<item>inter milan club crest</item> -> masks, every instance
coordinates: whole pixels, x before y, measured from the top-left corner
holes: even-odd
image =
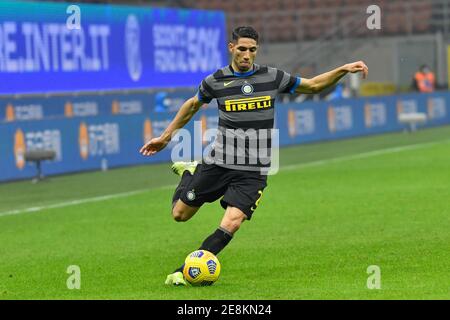
[[[194,190],[190,190],[192,191],[188,191],[187,194],[187,199],[191,201],[195,200],[196,197],[195,192]]]
[[[242,91],[244,95],[250,95],[252,94],[254,90],[253,86],[246,81],[245,81],[242,87],[241,86],[241,91]]]

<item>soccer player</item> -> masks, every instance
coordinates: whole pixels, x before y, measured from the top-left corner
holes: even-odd
[[[213,202],[221,198],[220,202],[225,212],[218,228],[204,240],[199,249],[207,250],[216,255],[227,245],[245,220],[250,220],[260,201],[263,191],[267,184],[267,174],[262,171],[270,165],[270,160],[258,158],[262,150],[251,150],[252,141],[247,145],[244,140],[248,137],[246,131],[250,129],[258,132],[273,129],[275,98],[279,93],[316,93],[335,84],[348,73],[362,72],[365,79],[368,73],[368,68],[363,61],[350,63],[310,79],[293,76],[284,71],[254,63],[258,50],[258,33],[251,27],[245,26],[234,29],[228,48],[232,58],[231,64],[206,77],[201,83],[196,95],[184,102],[174,119],[160,136],[152,139],[143,146],[140,151],[144,156],[150,156],[164,149],[178,129],[182,128],[204,104],[210,103],[212,99],[217,99],[219,110],[218,132],[209,161],[203,161],[199,165],[195,162],[175,162],[171,169],[182,178],[175,191],[172,203],[172,216],[178,222],[190,220],[205,202]],[[186,285],[181,266],[168,276],[165,283],[169,285]],[[271,149],[270,135],[259,134],[253,136],[256,148]],[[237,139],[243,139],[245,148],[236,144]]]

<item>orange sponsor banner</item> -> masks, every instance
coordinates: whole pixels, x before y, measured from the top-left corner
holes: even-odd
[[[6,108],[6,120],[7,122],[11,122],[15,120],[15,115],[14,108],[12,104],[8,104]]]
[[[118,101],[116,100],[115,99],[112,103],[111,111],[113,115],[119,114],[120,112],[120,105]]]
[[[297,134],[296,115],[294,110],[290,109],[289,111],[288,109],[288,128],[289,136],[291,137],[295,137]]]
[[[336,116],[335,111],[333,106],[329,106],[327,111],[328,125],[329,131],[332,133],[336,132]]]
[[[81,158],[85,160],[88,158],[89,154],[89,138],[87,125],[84,122],[80,124],[79,131],[79,146],[80,154]]]
[[[152,123],[150,119],[148,117],[144,122],[143,138],[144,142],[145,144],[153,138],[153,132]]]
[[[65,117],[73,117],[73,106],[71,102],[66,102],[65,107]]]
[[[370,104],[368,103],[366,103],[364,107],[364,117],[365,127],[368,128],[372,127],[372,109]]]
[[[26,150],[25,137],[23,132],[21,129],[17,129],[15,134],[14,143],[14,151],[16,167],[21,170],[25,167],[25,154]]]

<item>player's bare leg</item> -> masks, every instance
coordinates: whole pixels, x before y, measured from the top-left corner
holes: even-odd
[[[194,162],[175,162],[171,168],[173,172],[181,177],[181,181],[175,191],[172,201],[172,215],[175,220],[179,222],[183,222],[188,220],[198,211],[199,207],[192,207],[187,205],[180,200],[180,196],[191,180],[194,173],[198,164],[195,160]]]
[[[197,212],[199,208],[197,207],[193,207],[186,205],[183,201],[179,200],[178,199],[172,209],[172,215],[176,222],[183,222],[188,220]]]
[[[239,209],[235,207],[228,206],[226,210],[223,218],[220,224],[220,228],[221,228],[228,231],[229,233],[233,235],[240,227],[243,222],[247,219],[247,216]]]

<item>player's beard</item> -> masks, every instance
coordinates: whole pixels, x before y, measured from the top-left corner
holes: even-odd
[[[237,64],[238,68],[240,72],[247,72],[252,68],[253,64],[251,61],[248,61],[248,62],[244,64],[245,63],[241,63],[243,62]]]

